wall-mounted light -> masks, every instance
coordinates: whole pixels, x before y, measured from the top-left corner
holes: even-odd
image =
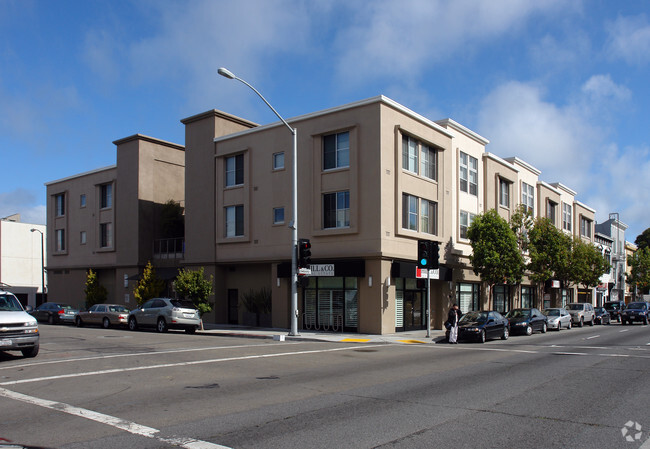
[[[390,287],[391,283],[391,281],[390,276],[388,276],[385,281],[385,283],[386,287]]]
[[[124,287],[127,288],[128,288],[128,275],[126,274],[124,274]]]
[[[368,278],[368,287],[372,287],[372,285],[373,279],[371,274]]]
[[[276,283],[277,287],[280,287],[280,278],[276,278]]]

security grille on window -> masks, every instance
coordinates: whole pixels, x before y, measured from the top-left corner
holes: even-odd
[[[234,156],[227,157],[225,161],[225,171],[226,187],[241,185],[244,183],[244,170],[243,165],[244,159],[242,154]]]
[[[323,137],[323,166],[324,170],[346,167],[349,167],[349,132],[344,132],[340,133],[327,135]]]
[[[459,168],[460,188],[461,191],[476,196],[478,191],[478,160],[475,158],[463,152],[460,152]]]
[[[343,191],[339,192],[329,193],[323,195],[323,226],[325,229],[334,228],[344,228],[350,226],[350,206],[349,191]]]
[[[244,216],[243,212],[244,210],[243,205],[238,205],[234,206],[230,206],[225,208],[225,237],[235,237],[244,235]]]

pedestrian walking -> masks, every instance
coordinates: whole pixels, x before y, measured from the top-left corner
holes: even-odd
[[[458,332],[458,325],[460,312],[457,304],[453,304],[452,308],[449,310],[447,324],[446,322],[446,327],[448,327],[449,333],[449,344],[457,344]]]

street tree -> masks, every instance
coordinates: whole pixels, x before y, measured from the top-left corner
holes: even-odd
[[[86,296],[86,307],[89,308],[95,304],[103,303],[106,301],[108,294],[107,290],[104,286],[100,284],[96,272],[91,269],[88,269],[84,292]]]
[[[515,234],[518,246],[522,254],[527,254],[530,242],[530,232],[534,224],[534,220],[531,213],[524,204],[520,204],[516,209],[509,222],[510,227]]]
[[[194,305],[201,314],[203,314],[211,311],[213,305],[208,300],[213,291],[213,276],[211,275],[208,281],[204,276],[204,267],[197,270],[181,269],[174,283],[174,287],[178,295],[183,299],[191,300]]]
[[[650,247],[644,247],[639,249],[633,254],[628,256],[627,261],[630,268],[630,273],[627,277],[628,282],[636,286],[639,294],[646,294],[650,292]]]
[[[148,261],[143,272],[142,276],[138,282],[133,292],[133,294],[139,306],[150,299],[161,296],[165,288],[165,282],[157,277],[153,266],[150,261]]]
[[[650,247],[650,228],[645,229],[640,235],[637,236],[635,240],[635,244],[637,245],[638,249],[646,248]]]
[[[525,266],[524,260],[517,242],[517,237],[506,220],[499,216],[496,210],[492,209],[475,217],[468,230],[468,235],[472,248],[470,259],[475,274],[480,275],[482,280],[490,286],[490,297],[492,292],[492,287],[497,284],[508,284],[512,285],[520,283],[523,277]]]
[[[573,283],[584,286],[582,288],[592,288],[597,286],[600,282],[600,277],[612,268],[599,249],[592,244],[588,243],[577,237],[573,241],[570,259],[570,276]]]

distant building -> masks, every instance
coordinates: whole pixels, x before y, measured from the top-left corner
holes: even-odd
[[[621,300],[625,300],[626,284],[626,278],[625,274],[627,270],[625,230],[629,227],[624,223],[620,221],[618,213],[610,213],[607,221],[596,224],[595,229],[599,233],[610,238],[612,243],[611,252],[612,278],[608,286],[609,291],[608,295],[611,301]]]

